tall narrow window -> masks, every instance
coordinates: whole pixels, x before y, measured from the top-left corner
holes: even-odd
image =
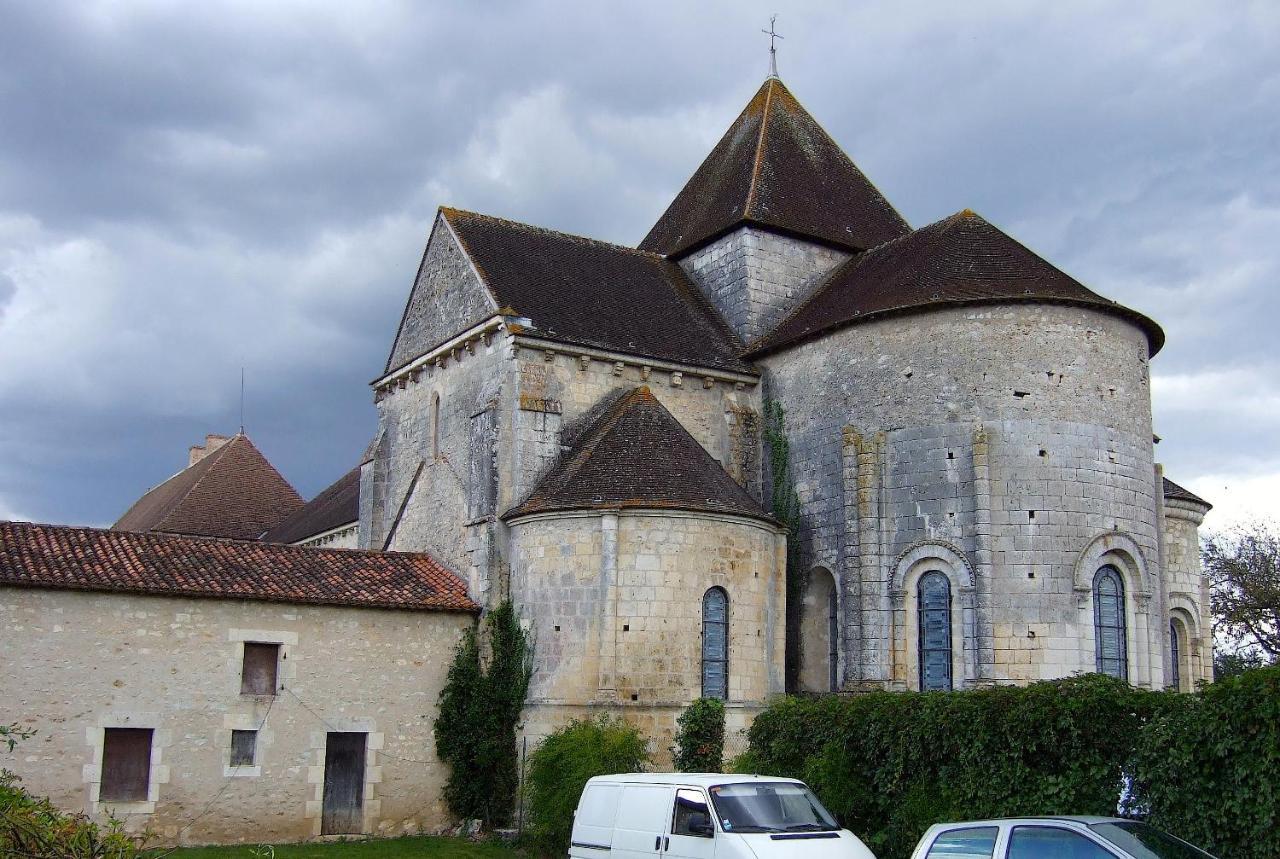
[[[828,637],[829,682],[831,691],[836,691],[838,687],[838,646],[839,642],[838,623],[838,602],[836,590],[833,586],[829,601]]]
[[[1181,691],[1181,650],[1177,620],[1170,620],[1170,628],[1171,680],[1170,684],[1175,691]]]
[[[440,397],[438,393],[434,393],[432,398],[430,415],[431,447],[432,460],[437,462],[440,458],[439,428],[440,416]]]
[[[144,801],[148,800],[150,762],[153,730],[149,728],[105,728],[99,797],[103,801],[125,802]]]
[[[727,593],[721,588],[713,587],[704,594],[703,605],[702,662],[702,697],[727,699],[728,627]]]
[[[944,691],[952,689],[951,602],[950,582],[944,574],[938,571],[929,571],[921,577],[918,588],[919,638],[918,646],[919,657],[920,687],[922,691]]]
[[[1127,650],[1124,589],[1119,570],[1109,565],[1100,568],[1095,575],[1093,591],[1095,619],[1096,665],[1098,672],[1122,679],[1127,679]]]

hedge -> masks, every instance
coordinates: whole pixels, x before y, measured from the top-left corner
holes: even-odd
[[[1006,816],[1054,814],[1115,814],[1127,773],[1132,779],[1127,808],[1149,810],[1152,821],[1169,831],[1241,859],[1280,856],[1274,840],[1276,792],[1280,777],[1277,688],[1280,668],[1250,674],[1197,695],[1145,692],[1111,678],[1093,675],[1030,685],[946,693],[871,693],[854,697],[781,698],[757,717],[749,733],[750,749],[741,764],[754,771],[805,779],[846,826],[858,834],[881,859],[905,859],[924,830],[934,822]],[[1258,743],[1271,743],[1266,754],[1255,752]]]
[[[722,700],[711,698],[698,698],[678,717],[675,744],[671,749],[675,769],[680,772],[703,773],[722,771],[725,730],[725,708]]]
[[[635,727],[617,718],[602,717],[596,719],[576,720],[546,737],[531,755],[525,789],[528,801],[529,825],[524,837],[525,844],[538,856],[567,855],[574,813],[582,791],[589,778],[598,775],[643,771],[649,760],[646,741]]]

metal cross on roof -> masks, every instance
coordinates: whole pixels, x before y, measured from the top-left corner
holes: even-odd
[[[774,25],[778,16],[776,13],[770,17],[770,29],[760,31],[770,36],[770,77],[777,78],[778,76],[776,61],[776,48],[775,39],[785,38],[781,35],[776,33]]]

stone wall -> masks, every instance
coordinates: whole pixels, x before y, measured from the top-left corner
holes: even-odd
[[[729,641],[728,702],[735,711],[756,710],[769,696],[780,693],[785,614],[785,541],[775,528],[753,520],[706,514],[629,511],[545,514],[514,521],[510,536],[512,594],[534,638],[537,657],[527,716],[533,732],[547,733],[587,707],[621,713],[644,727],[658,750],[665,750],[679,710],[701,695],[702,599],[709,587],[722,586],[729,597]]]
[[[1121,319],[1087,310],[1045,304],[938,310],[855,325],[765,359],[767,394],[783,403],[805,526],[799,538],[808,562],[834,571],[841,589],[846,685],[913,689],[917,681],[915,581],[927,569],[941,569],[952,578],[953,675],[957,686],[1003,681],[1021,682],[1094,670],[1090,563],[1114,563],[1124,571],[1128,591],[1130,680],[1147,686],[1162,683],[1160,592],[1156,483],[1152,451],[1147,345],[1142,331]]]
[[[1192,691],[1198,682],[1211,682],[1213,678],[1212,636],[1213,624],[1209,588],[1201,563],[1199,528],[1208,509],[1201,505],[1180,499],[1165,499],[1163,508],[1164,574],[1167,583],[1166,611],[1170,619],[1179,621],[1184,637],[1180,676],[1182,691]]]
[[[769,331],[815,289],[827,273],[850,257],[850,253],[752,227],[742,227],[686,256],[680,264],[743,341],[749,343]]]
[[[432,830],[449,822],[440,792],[447,773],[435,757],[432,727],[436,704],[457,640],[473,618],[465,613],[416,612],[28,589],[0,588],[0,652],[23,655],[21,670],[8,671],[4,685],[7,716],[39,730],[34,738],[22,742],[5,761],[34,793],[50,796],[58,807],[102,819],[111,810],[133,831],[149,825],[164,843],[255,843],[306,839],[320,834],[326,731],[367,732],[363,832],[388,836]],[[120,804],[98,802],[104,727],[153,728],[150,800]],[[240,695],[241,660],[246,640],[282,643],[279,679],[285,689],[273,698]],[[254,766],[229,767],[231,730],[260,729]]]

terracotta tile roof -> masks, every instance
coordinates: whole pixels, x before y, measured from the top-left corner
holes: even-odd
[[[1127,318],[1146,333],[1152,355],[1163,345],[1164,334],[1154,320],[1098,295],[971,211],[966,210],[856,256],[835,269],[813,295],[748,350],[749,357],[756,357],[836,328],[886,315],[941,307],[1000,302],[1048,302],[1090,307]]]
[[[525,502],[502,515],[504,520],[532,513],[584,509],[668,509],[733,514],[774,522],[761,507],[684,428],[644,386],[605,400],[570,431],[569,450],[538,484]]]
[[[0,521],[0,586],[44,588],[387,608],[475,611],[479,608],[468,599],[463,581],[428,555],[306,548],[198,537],[138,533]]]
[[[302,507],[304,501],[245,435],[240,434],[195,463],[144,494],[113,526],[116,531],[159,532],[253,540]]]
[[[641,249],[676,257],[745,222],[813,238],[846,248],[864,250],[907,233],[910,226],[778,79],[767,80],[639,245]]]
[[[262,537],[263,541],[277,543],[293,543],[359,521],[360,468],[357,466],[344,475]]]
[[[1212,509],[1212,505],[1208,502],[1176,483],[1166,477],[1163,480],[1163,494],[1166,499],[1174,499],[1202,505],[1207,509]]]
[[[608,243],[469,212],[442,207],[442,213],[498,305],[533,322],[527,333],[565,342],[635,355],[742,372],[754,372],[737,354],[742,345],[679,266],[658,255]]]

